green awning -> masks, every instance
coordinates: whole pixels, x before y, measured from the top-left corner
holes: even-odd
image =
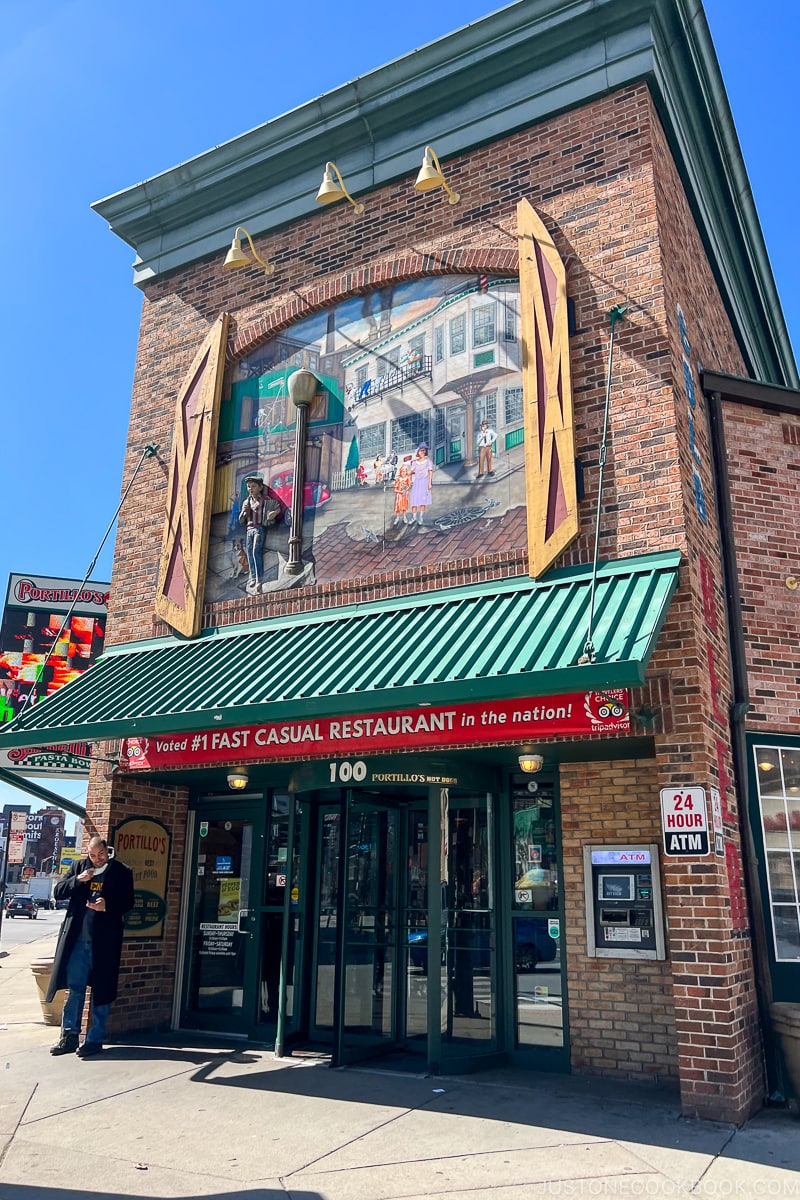
[[[191,641],[172,637],[111,647],[91,670],[21,715],[0,736],[0,749],[58,742],[186,732],[210,728],[406,708],[428,704],[508,699],[633,686],[644,682],[646,668],[678,579],[679,551],[617,560],[598,568],[592,636],[596,657],[591,664],[579,665],[587,637],[592,575],[591,566],[555,570],[536,582],[526,576],[212,630]]]
[[[4,768],[0,768],[0,782],[1,782],[33,797],[49,806],[60,808],[85,820],[86,812],[85,807],[54,792],[33,781]]]

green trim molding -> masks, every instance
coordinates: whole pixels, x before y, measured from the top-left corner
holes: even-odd
[[[654,99],[748,369],[754,377],[777,385],[798,386],[797,370],[716,55],[700,0],[520,0],[146,181],[95,203],[93,207],[136,252],[135,281],[138,285],[209,256],[222,256],[237,223],[259,236],[313,212],[322,164],[334,158],[357,196],[416,173],[424,144],[434,142],[441,160],[447,159],[643,80]]]
[[[424,593],[400,599],[308,613],[208,631],[192,641],[171,637],[109,648],[91,670],[19,716],[0,735],[0,749],[77,739],[92,740],[188,732],[217,727],[402,709],[429,704],[509,699],[637,686],[644,682],[646,669],[678,580],[679,551],[611,561],[598,567],[593,608],[594,662],[581,664],[588,628],[592,589],[592,566],[552,570],[540,581],[522,577]]]

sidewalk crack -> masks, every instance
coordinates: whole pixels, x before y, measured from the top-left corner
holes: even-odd
[[[0,1152],[0,1167],[2,1167],[8,1152],[11,1148],[18,1132],[23,1122],[25,1114],[39,1086],[37,1081],[34,1085],[27,1100],[24,1105],[6,1145]]]

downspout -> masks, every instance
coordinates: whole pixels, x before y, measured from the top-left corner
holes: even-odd
[[[762,1030],[765,1062],[769,1095],[775,1090],[773,1083],[784,1093],[782,1064],[770,1015],[772,992],[765,919],[758,870],[758,858],[750,824],[750,793],[745,718],[750,707],[746,652],[741,615],[741,599],[734,533],[721,396],[719,392],[708,392],[706,396],[714,475],[715,494],[720,531],[720,541],[732,686],[732,702],[730,712],[730,729],[735,789],[739,799],[738,819],[747,883],[749,919],[753,939],[756,993]]]

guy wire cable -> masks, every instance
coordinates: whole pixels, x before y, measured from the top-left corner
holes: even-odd
[[[581,666],[595,662],[595,650],[592,638],[599,545],[604,470],[606,459],[611,390],[612,370],[616,322],[624,318],[627,306],[622,304],[617,304],[610,310],[609,315],[611,329],[603,430],[599,456],[599,474],[592,575],[590,592],[588,629],[583,653],[577,661]]]
[[[151,443],[144,448],[141,457],[110,521],[97,550],[79,586],[76,590],[76,594],[71,606],[62,623],[58,633],[45,657],[38,674],[42,676],[51,656],[71,618],[78,599],[94,568],[111,530],[145,460],[156,456],[159,448],[156,444]],[[21,720],[30,699],[36,689],[36,684],[35,680],[31,690],[26,694],[19,712],[7,728],[7,730]]]

